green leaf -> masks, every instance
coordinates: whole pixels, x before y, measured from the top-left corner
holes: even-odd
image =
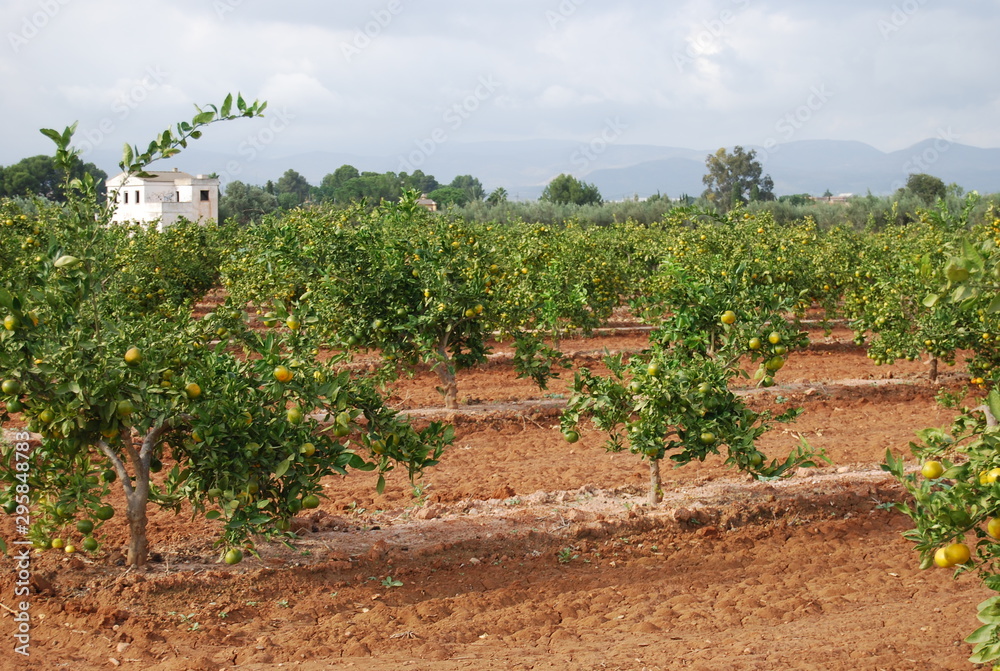
[[[968,470],[968,464],[961,464],[959,465],[955,465],[945,470],[940,477],[943,479],[965,479],[965,476]]]
[[[386,482],[384,476],[380,474],[376,486],[376,490],[378,494],[382,494],[384,491]]]
[[[891,472],[897,479],[903,477],[903,463],[902,459],[896,459],[892,453],[891,449],[887,448],[885,459],[885,464],[882,465],[882,469]]]
[[[987,403],[991,413],[996,419],[1000,420],[1000,392],[995,388],[990,391],[987,397]]]
[[[995,605],[987,608],[980,609],[977,615],[978,619],[985,624],[995,625],[1000,625],[1000,613]]]
[[[991,301],[985,311],[989,314],[995,314],[1000,311],[1000,294]]]
[[[70,393],[78,395],[81,393],[81,389],[78,383],[72,382],[64,383],[56,387],[56,393],[60,395],[64,395]]]
[[[222,515],[221,511],[215,510],[211,510],[205,514],[206,519],[213,520],[219,519]]]
[[[222,105],[221,112],[221,117],[226,117],[230,116],[233,101],[233,97],[231,93],[227,95],[227,96]]]
[[[215,113],[210,111],[206,112],[202,112],[198,114],[193,118],[192,123],[195,125],[202,125],[210,123],[215,119]]]
[[[939,302],[940,296],[936,294],[929,294],[923,299],[922,303],[925,307],[932,308]]]
[[[1000,643],[994,643],[989,645],[985,645],[980,648],[969,658],[969,662],[980,664],[992,661],[1000,657]]]
[[[976,606],[977,612],[983,611],[993,607],[1000,601],[1000,595],[989,598],[983,601]]]
[[[291,465],[293,457],[289,457],[280,463],[276,468],[274,473],[275,477],[282,477],[289,469]]]
[[[130,166],[132,164],[134,157],[133,149],[127,142],[124,146],[123,151],[122,164],[126,166]]]
[[[987,642],[991,640],[996,627],[988,624],[980,627],[963,640],[967,643],[976,644]]]
[[[53,129],[44,128],[39,130],[42,134],[51,139],[58,145],[62,146],[61,144],[62,138],[59,132]]]

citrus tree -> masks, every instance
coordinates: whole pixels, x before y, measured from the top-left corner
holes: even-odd
[[[38,547],[65,545],[65,534],[83,534],[82,547],[96,548],[94,533],[115,511],[106,502],[112,486],[122,487],[130,536],[126,563],[141,566],[147,558],[146,517],[149,503],[177,510],[185,500],[212,519],[224,519],[221,541],[226,561],[234,563],[242,558],[241,546],[255,533],[282,532],[298,509],[319,505],[320,478],[349,468],[387,470],[400,461],[414,474],[434,463],[451,436],[444,426],[433,424],[418,432],[387,409],[373,386],[314,358],[319,335],[300,328],[280,334],[260,334],[247,329],[245,312],[228,303],[201,321],[180,312],[168,319],[160,315],[129,318],[118,292],[106,290],[116,269],[107,250],[113,204],[100,204],[93,181],[86,178],[67,183],[68,204],[54,224],[59,230],[23,278],[1,289],[0,373],[4,423],[17,414],[43,439],[33,450],[25,443],[2,447],[0,476],[8,485],[4,508],[19,516]],[[212,122],[262,115],[266,104],[227,97],[221,107],[212,106],[161,134],[144,153],[126,146],[121,169],[139,175],[151,161],[176,153]],[[68,167],[76,160],[71,127],[62,132],[42,131],[57,143],[56,161]]]
[[[918,220],[904,225],[891,224],[877,232],[869,232],[858,253],[858,263],[846,294],[846,311],[851,319],[857,345],[867,342],[868,356],[878,365],[891,364],[897,359],[917,360],[924,352],[929,355],[930,377],[936,380],[939,360],[954,365],[957,351],[973,345],[976,336],[975,315],[950,301],[924,301],[925,297],[936,289],[940,281],[940,269],[945,266],[949,246],[966,232],[967,223],[978,198],[971,193],[960,213],[950,213],[942,201],[935,210],[919,210]]]
[[[887,451],[884,468],[901,481],[912,498],[895,506],[913,520],[914,528],[903,535],[916,545],[922,569],[933,566],[955,569],[956,574],[977,573],[987,588],[1000,593],[1000,393],[998,383],[996,334],[1000,329],[1000,239],[1000,222],[992,212],[986,228],[950,245],[936,293],[926,296],[925,305],[949,305],[963,311],[976,321],[985,336],[974,339],[972,374],[980,374],[977,383],[990,389],[983,404],[960,413],[950,430],[926,429],[918,432],[918,441],[910,444],[911,451],[922,463],[919,473],[907,473],[904,461]],[[1000,594],[979,604],[979,618],[983,625],[965,640],[975,646],[970,662],[983,663],[1000,659]]]
[[[202,223],[183,219],[162,230],[144,223],[117,224],[106,232],[103,247],[108,255],[107,261],[112,271],[106,279],[104,290],[119,296],[114,308],[127,311],[131,315],[158,313],[164,316],[171,316],[180,309],[189,310],[193,302],[201,297],[217,282],[222,243],[228,233],[213,221]]]
[[[269,311],[271,302],[293,300],[305,293],[309,285],[317,280],[331,261],[354,251],[347,244],[352,223],[365,218],[368,214],[361,205],[355,204],[342,208],[325,204],[307,209],[303,208],[267,215],[260,221],[235,231],[223,254],[220,268],[221,282],[237,304],[262,312]]]
[[[327,233],[337,237],[343,253],[329,256],[320,276],[314,282],[317,310],[330,337],[347,348],[377,348],[394,369],[399,365],[412,370],[417,364],[428,364],[441,380],[440,390],[447,408],[457,408],[457,371],[485,361],[495,303],[491,270],[492,253],[481,238],[481,226],[434,216],[416,203],[418,193],[410,191],[397,203],[384,203],[362,222]]]
[[[607,448],[615,452],[626,448],[649,462],[648,502],[653,506],[660,501],[660,461],[668,456],[677,466],[727,450],[726,463],[762,478],[779,477],[797,467],[814,465],[812,452],[804,442],[783,460],[768,461],[756,447],[756,440],[770,428],[772,421],[784,422],[798,417],[796,408],[778,416],[752,410],[730,387],[732,379],[749,376],[740,363],[745,359],[759,362],[756,375],[761,386],[774,385],[773,376],[782,368],[791,349],[805,344],[805,337],[787,322],[784,315],[795,299],[781,297],[780,286],[744,282],[747,267],[729,265],[729,259],[719,259],[730,269],[702,277],[667,264],[652,287],[660,287],[656,297],[665,315],[650,337],[651,346],[626,360],[621,355],[605,357],[610,376],[595,375],[584,367],[575,376],[572,396],[561,419],[564,436],[572,443],[579,438],[577,427],[581,419],[590,417],[595,427],[609,434]]]
[[[514,312],[508,309],[510,293],[500,288],[508,279],[498,263],[503,260],[491,227],[430,214],[416,203],[418,195],[410,190],[396,203],[385,202],[370,210],[356,204],[343,209],[326,206],[299,210],[270,218],[241,232],[223,264],[223,283],[237,302],[255,307],[262,315],[264,326],[280,327],[289,316],[285,303],[307,293],[318,318],[315,326],[333,347],[349,351],[376,349],[388,365],[379,370],[384,379],[426,364],[439,376],[445,406],[457,407],[458,372],[484,361],[493,332],[515,322]],[[520,337],[524,374],[539,376],[543,346]]]
[[[510,332],[533,332],[551,336],[557,343],[564,331],[578,329],[587,334],[605,323],[629,289],[630,268],[624,255],[626,247],[621,244],[629,235],[617,227],[584,227],[570,220],[560,227],[519,222],[497,227],[492,240],[498,251],[499,265],[492,269],[498,278],[498,288],[502,293],[503,310],[499,326]]]

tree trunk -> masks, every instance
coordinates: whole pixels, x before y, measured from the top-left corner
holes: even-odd
[[[660,463],[660,459],[649,459],[649,469],[650,481],[648,495],[648,505],[655,506],[661,502],[661,488]]]
[[[148,549],[148,542],[146,533],[147,519],[146,509],[148,500],[148,474],[146,484],[137,483],[137,487],[133,495],[128,498],[126,515],[129,523],[130,537],[126,564],[130,566],[141,567],[146,564]]]
[[[130,537],[126,561],[127,566],[141,567],[146,564],[148,552],[148,542],[146,533],[147,519],[147,511],[150,489],[150,463],[153,450],[161,436],[169,429],[169,425],[165,423],[152,428],[143,440],[141,448],[137,451],[132,444],[132,433],[129,429],[122,438],[125,445],[125,452],[135,474],[133,483],[130,478],[125,462],[105,441],[99,441],[98,446],[111,462],[120,480],[126,499],[126,517],[128,521]]]
[[[443,394],[446,409],[458,409],[457,394],[458,389],[457,385],[456,372],[447,351],[448,341],[448,334],[446,333],[439,339],[437,348],[439,356],[439,360],[434,369],[442,383],[442,387],[438,390]]]
[[[929,361],[929,377],[932,382],[936,382],[938,377],[938,359],[935,357],[931,357]]]
[[[458,390],[456,376],[450,365],[446,364],[439,364],[436,371],[442,383],[440,390],[444,398],[445,406],[448,409],[458,409],[457,394]]]

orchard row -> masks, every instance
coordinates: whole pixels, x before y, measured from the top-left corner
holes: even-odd
[[[868,231],[821,230],[809,220],[779,227],[767,214],[674,209],[657,225],[588,226],[572,220],[557,228],[529,223],[490,225],[428,212],[417,205],[415,192],[376,209],[301,209],[240,229],[181,223],[161,232],[136,226],[116,227],[87,177],[66,183],[67,206],[0,204],[0,397],[3,422],[22,421],[43,440],[29,452],[3,445],[0,475],[7,484],[1,502],[41,549],[73,533],[83,534],[81,548],[96,549],[101,527],[115,512],[107,503],[113,485],[126,494],[130,565],[147,560],[146,509],[150,503],[179,511],[183,502],[220,524],[220,558],[236,563],[257,538],[287,535],[291,516],[320,503],[323,477],[353,469],[384,471],[403,466],[413,478],[436,463],[453,438],[451,427],[435,423],[416,429],[387,407],[380,383],[401,369],[425,364],[438,373],[446,406],[456,406],[460,370],[483,362],[494,336],[514,341],[516,373],[544,385],[568,365],[558,346],[567,330],[592,331],[620,309],[653,326],[647,349],[606,360],[608,375],[578,369],[561,423],[567,441],[576,441],[583,421],[607,433],[609,450],[629,450],[650,464],[649,503],[660,500],[659,465],[664,458],[682,464],[716,454],[753,477],[781,477],[819,457],[806,445],[773,459],[758,450],[757,439],[775,423],[792,419],[798,410],[777,417],[750,409],[730,388],[741,375],[773,386],[788,357],[809,344],[798,320],[847,318],[877,364],[925,356],[951,363],[959,350],[971,351],[969,374],[976,385],[993,388],[999,377],[1000,220],[991,212],[986,225],[968,226],[974,194],[960,213],[933,208],[905,226],[874,222]],[[1000,590],[996,563],[1000,550],[986,524],[1000,512],[1000,486],[988,474],[1000,466],[1000,394],[992,390],[986,408],[966,411],[952,432],[926,431],[916,453],[940,465],[910,476],[891,454],[885,467],[906,483],[918,505],[900,507],[916,521],[912,535],[928,566],[943,547],[938,564],[982,571],[988,585]],[[157,158],[174,154],[212,122],[259,115],[264,105],[230,97],[159,135],[146,151],[126,147],[122,169],[136,173]],[[375,375],[360,374],[343,365],[359,349],[379,350],[386,365]],[[216,283],[226,288],[226,302],[201,319],[192,317],[192,305]],[[44,132],[57,144],[56,160],[68,170],[75,159],[69,130]],[[996,626],[989,624],[976,654],[984,661],[1000,655]]]

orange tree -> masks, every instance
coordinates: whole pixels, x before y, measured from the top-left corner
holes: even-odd
[[[217,282],[220,260],[221,242],[228,233],[213,222],[202,223],[182,220],[160,231],[154,226],[138,223],[114,225],[106,232],[103,246],[109,255],[108,262],[112,271],[105,281],[105,291],[121,295],[118,305],[128,310],[131,316],[156,312],[164,316],[171,316],[178,308],[187,309]]]
[[[841,230],[830,235],[819,230],[815,223],[809,220],[779,226],[769,212],[749,213],[738,207],[723,216],[688,206],[668,213],[661,225],[666,237],[662,245],[668,257],[685,266],[703,272],[713,269],[719,256],[738,259],[751,269],[746,280],[781,284],[786,295],[794,297],[789,310],[800,319],[807,308],[815,304],[822,309],[823,319],[836,315],[850,253],[840,249],[852,236]],[[717,272],[726,273],[727,269],[722,267]]]
[[[43,438],[33,450],[25,443],[2,447],[0,476],[8,484],[4,504],[41,548],[67,533],[84,535],[82,547],[96,547],[95,530],[115,512],[105,501],[113,485],[123,488],[130,536],[127,563],[142,566],[147,557],[146,510],[150,503],[177,510],[183,501],[225,522],[219,543],[230,548],[226,561],[238,561],[242,555],[238,547],[255,533],[282,531],[298,509],[318,505],[319,478],[351,467],[374,471],[403,461],[413,474],[435,461],[451,435],[437,423],[418,432],[386,408],[370,384],[315,360],[316,336],[301,329],[277,336],[247,332],[244,313],[228,304],[199,322],[183,314],[130,319],[121,294],[104,289],[115,269],[106,250],[111,207],[99,205],[94,184],[86,180],[67,183],[68,205],[55,224],[62,228],[24,278],[0,289],[3,329],[0,333],[0,373],[4,423],[16,412]],[[220,120],[261,115],[265,105],[229,96],[220,108],[213,106],[160,135],[145,152],[126,147],[122,170],[139,174],[153,159],[174,154],[207,125]],[[68,166],[75,160],[71,127],[64,132],[42,131],[57,142],[57,161]],[[153,478],[166,461],[173,463],[168,473]]]
[[[206,224],[182,221],[162,231],[141,223],[119,224],[101,232],[98,243],[88,247],[97,260],[111,269],[104,281],[104,291],[119,296],[114,307],[125,310],[128,316],[140,312],[170,314],[180,306],[187,306],[215,283],[218,274],[220,241],[223,234],[212,221]],[[77,243],[76,233],[63,222],[64,206],[40,200],[27,204],[7,200],[0,203],[0,279],[4,285],[26,281],[52,248],[68,247]]]
[[[367,216],[362,206],[355,204],[344,209],[328,205],[267,215],[259,222],[235,231],[222,256],[220,271],[222,284],[237,304],[252,307],[261,312],[269,309],[271,302],[293,300],[305,293],[308,286],[320,276],[331,260],[352,252],[346,245],[352,223]]]
[[[754,377],[763,386],[771,386],[773,375],[791,351],[808,345],[808,338],[789,317],[809,297],[810,289],[794,278],[804,278],[809,274],[801,268],[797,274],[783,257],[769,258],[775,234],[766,235],[769,217],[755,219],[736,210],[723,217],[688,208],[671,216],[663,230],[663,254],[659,270],[644,279],[641,293],[630,301],[633,311],[644,319],[655,324],[662,322],[654,338],[666,343],[678,339],[702,339],[705,351],[713,357],[720,348],[729,348],[731,356],[746,353],[752,361],[760,363]]]
[[[551,334],[557,342],[565,329],[580,329],[586,334],[605,323],[630,287],[631,270],[625,258],[630,232],[623,227],[583,227],[571,221],[560,227],[518,222],[497,227],[494,238],[501,262],[495,272],[499,275],[504,304],[503,325],[510,331],[529,331]]]
[[[861,344],[868,340],[868,356],[878,365],[891,364],[897,359],[915,360],[924,352],[930,355],[930,377],[936,380],[938,359],[952,365],[957,351],[974,345],[975,332],[974,315],[949,301],[924,301],[925,297],[934,290],[939,280],[939,269],[945,265],[948,246],[965,232],[967,222],[978,198],[973,194],[968,198],[961,213],[950,213],[942,203],[936,210],[920,211],[918,220],[904,225],[890,224],[880,231],[867,234],[859,252],[853,279],[848,288],[845,308],[852,322],[856,343]]]
[[[441,379],[440,391],[448,408],[457,406],[458,371],[486,360],[487,341],[495,330],[509,331],[521,313],[507,307],[511,292],[500,289],[508,277],[499,264],[505,255],[499,253],[492,227],[431,214],[416,204],[416,192],[405,192],[399,203],[384,203],[370,210],[356,204],[345,209],[326,207],[304,209],[271,218],[242,232],[223,266],[223,283],[237,302],[258,307],[266,326],[280,326],[282,321],[298,318],[284,304],[306,294],[316,313],[315,327],[334,346],[346,350],[379,349],[388,365],[380,371],[383,378],[422,364],[429,365]],[[544,378],[543,345],[525,338],[521,350],[528,353],[516,360],[523,374]]]
[[[559,342],[567,331],[579,330],[586,335],[605,324],[628,292],[637,273],[627,258],[635,236],[631,226],[615,227],[583,227],[573,220],[557,227],[519,222],[487,227],[494,232],[490,240],[496,261],[489,266],[496,284],[491,289],[496,306],[493,324],[502,337],[512,337],[514,344],[514,367],[519,377],[530,377],[544,390],[549,380],[559,375],[559,370],[570,366],[559,350]]]
[[[27,275],[29,269],[42,260],[42,242],[43,228],[48,228],[39,215],[33,212],[31,217],[18,202],[5,199],[0,201],[0,276],[0,282],[7,283],[18,280]]]
[[[887,451],[885,468],[903,483],[912,498],[895,506],[913,520],[914,528],[904,534],[920,551],[921,567],[955,568],[956,576],[975,571],[989,589],[1000,593],[1000,392],[997,387],[1000,376],[996,363],[1000,357],[995,336],[1000,330],[1000,233],[1000,222],[991,211],[985,230],[974,231],[965,239],[949,245],[938,292],[925,297],[926,305],[946,304],[965,312],[978,326],[980,337],[973,339],[972,372],[981,376],[976,382],[989,388],[985,403],[960,414],[949,431],[929,428],[918,432],[919,441],[909,445],[913,454],[923,463],[919,473],[907,473],[903,459]],[[970,662],[983,663],[1000,659],[1000,594],[979,604],[979,619],[983,625],[965,640],[975,646]]]
[[[720,256],[715,258],[715,270],[702,276],[669,263],[648,286],[657,292],[650,297],[665,316],[650,336],[651,346],[626,360],[621,355],[605,358],[610,376],[593,375],[586,367],[577,373],[571,398],[561,420],[564,435],[571,443],[579,437],[576,427],[587,416],[598,429],[609,433],[608,449],[615,451],[627,448],[649,462],[650,481],[647,497],[651,505],[660,501],[660,461],[668,457],[678,466],[727,449],[727,463],[758,477],[778,477],[799,466],[813,465],[813,452],[803,443],[783,460],[768,461],[754,444],[774,421],[788,421],[800,414],[796,408],[777,417],[751,410],[730,388],[732,378],[748,375],[740,364],[745,357],[759,363],[756,375],[761,386],[770,386],[791,350],[805,344],[804,336],[784,319],[795,298],[784,297],[781,285],[756,281],[743,260]]]
[[[457,371],[485,361],[496,306],[494,253],[484,239],[487,233],[482,226],[432,215],[416,203],[417,193],[407,191],[399,203],[383,203],[365,220],[332,231],[326,235],[336,237],[341,253],[329,255],[320,276],[313,281],[316,309],[321,323],[331,338],[349,348],[378,348],[394,369],[398,364],[411,369],[419,363],[428,364],[441,380],[440,391],[448,408],[457,407]]]

